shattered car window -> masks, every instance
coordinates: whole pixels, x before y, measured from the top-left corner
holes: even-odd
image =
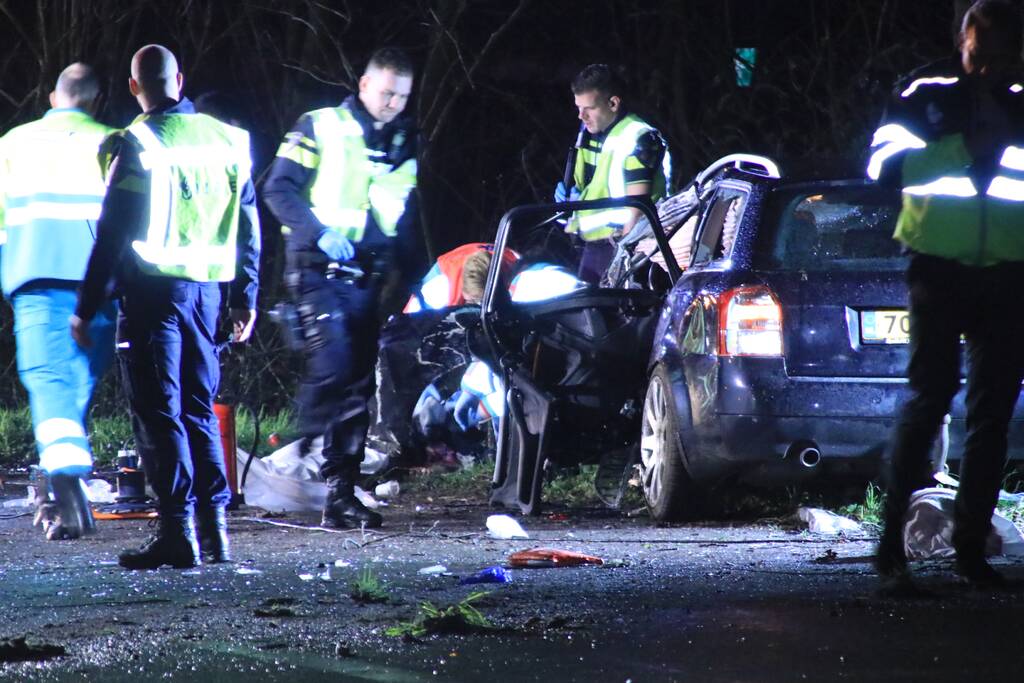
[[[716,197],[708,213],[694,259],[694,263],[702,263],[727,256],[731,251],[739,224],[746,198],[746,192],[733,188],[723,188]]]
[[[799,270],[808,271],[876,268],[883,270],[899,270],[904,268],[900,244],[892,238],[900,205],[891,196],[871,186],[847,186],[812,192],[781,191],[772,197],[772,208],[765,214],[769,217],[761,227],[756,257],[761,267],[773,270]]]

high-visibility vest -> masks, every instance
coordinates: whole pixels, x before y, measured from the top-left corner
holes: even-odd
[[[362,241],[369,211],[384,235],[394,237],[397,232],[397,225],[405,210],[407,199],[417,183],[417,161],[411,158],[395,168],[388,162],[385,153],[367,149],[361,126],[347,107],[317,109],[310,113],[320,156],[314,180],[308,188],[308,198],[312,212],[327,228],[354,242]]]
[[[655,129],[633,114],[627,114],[608,131],[599,152],[585,147],[578,150],[574,172],[575,183],[580,192],[580,200],[590,200],[626,197],[626,180],[624,174],[627,160],[633,153],[641,136]],[[628,208],[580,211],[574,213],[567,227],[567,232],[578,233],[587,242],[611,237],[632,218],[632,210]],[[656,170],[651,190],[651,201],[659,199],[664,195],[666,186],[664,166],[660,163]],[[584,170],[588,164],[596,168],[590,181],[585,183]]]
[[[434,265],[421,282],[419,296],[412,294],[402,313],[413,313],[422,310],[420,296],[428,309],[434,310],[446,307],[461,305],[467,303],[463,294],[463,274],[465,264],[469,257],[481,250],[493,251],[494,245],[487,243],[468,243],[443,254],[439,257]],[[518,261],[519,255],[511,249],[505,249],[503,255],[503,268],[509,269]]]
[[[915,252],[951,259],[973,266],[987,266],[1006,261],[1024,261],[1024,139],[1017,145],[1009,144],[999,152],[995,175],[986,187],[977,187],[967,171],[975,163],[967,148],[963,132],[952,132],[928,141],[914,132],[916,121],[897,119],[887,121],[875,131],[867,172],[869,177],[878,180],[890,163],[900,163],[902,191],[902,207],[893,236]],[[960,95],[965,86],[957,75],[920,77],[901,91],[897,100],[923,100],[922,112],[935,107],[931,99]],[[1024,84],[1014,83],[1008,86],[1007,98],[1023,98]],[[1015,103],[1019,109],[1024,103]]]
[[[4,244],[0,254],[0,280],[4,294],[9,296],[26,283],[40,279],[80,281],[83,277],[95,238],[95,222],[100,214],[105,188],[96,155],[101,142],[112,129],[99,123],[83,111],[75,109],[53,109],[40,119],[13,129],[0,140],[0,243]]]
[[[132,246],[143,272],[199,282],[226,282],[234,279],[241,191],[250,179],[251,162],[248,132],[202,114],[159,114],[140,117],[125,132],[139,144],[141,167],[150,176],[149,220],[145,238],[133,241]]]

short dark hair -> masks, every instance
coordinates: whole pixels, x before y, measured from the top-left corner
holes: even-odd
[[[1019,56],[1024,48],[1024,28],[1020,10],[1008,0],[977,0],[967,10],[964,15],[961,28],[961,35],[971,27],[995,28],[1006,41],[1009,47]]]
[[[389,46],[380,48],[374,52],[371,56],[367,66],[367,70],[374,68],[393,71],[396,75],[405,76],[411,76],[415,73],[412,61],[408,54],[403,50],[399,48]]]
[[[585,92],[596,91],[607,97],[616,96],[623,97],[625,93],[624,79],[613,68],[606,64],[591,64],[586,67],[572,80],[571,87],[573,94],[578,95]]]

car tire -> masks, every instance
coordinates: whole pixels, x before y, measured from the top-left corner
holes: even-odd
[[[644,403],[641,429],[639,473],[641,486],[651,517],[658,521],[674,521],[693,520],[699,518],[705,507],[702,493],[686,469],[682,444],[680,438],[678,414],[672,395],[671,381],[665,368],[659,364],[650,377]]]

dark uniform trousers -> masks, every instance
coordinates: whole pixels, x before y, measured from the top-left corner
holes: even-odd
[[[200,508],[226,506],[231,495],[226,475],[218,422],[213,411],[213,402],[219,386],[220,370],[214,339],[221,296],[219,283],[200,283],[166,277],[142,276],[122,298],[117,333],[117,354],[124,384],[133,413],[133,430],[146,475],[156,494],[162,516],[182,518]]]
[[[617,246],[610,238],[597,240],[584,242],[581,252],[577,277],[585,282],[596,286],[600,284],[601,280],[607,271],[614,257]]]
[[[379,329],[377,310],[380,289],[375,277],[368,282],[326,278],[322,269],[301,268],[293,279],[292,288],[304,337],[305,372],[297,393],[300,430],[307,438],[324,435],[323,458],[320,474],[325,478],[341,475],[353,477],[363,457],[366,435],[370,424],[369,403],[375,389],[375,367]]]
[[[891,446],[887,486],[886,529],[901,530],[911,492],[930,483],[930,452],[945,414],[960,386],[961,346],[967,353],[966,437],[955,509],[954,544],[958,552],[977,555],[983,552],[1007,454],[1007,431],[1024,375],[1024,262],[1011,262],[988,267],[971,267],[952,260],[919,254],[912,256],[908,272],[911,352],[908,373],[911,396],[903,409]]]

